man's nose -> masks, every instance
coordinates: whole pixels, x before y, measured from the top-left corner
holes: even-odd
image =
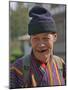
[[[43,47],[47,45],[47,42],[42,41],[44,40],[39,40],[39,42],[38,43],[40,47]]]
[[[40,47],[44,47],[45,45],[45,43],[44,42],[40,42],[39,45]]]
[[[41,43],[40,46],[42,46],[42,47],[46,45],[43,43]]]

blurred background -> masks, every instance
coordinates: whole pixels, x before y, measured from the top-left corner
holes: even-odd
[[[9,4],[9,47],[10,63],[12,63],[18,58],[24,55],[26,55],[30,53],[31,49],[30,40],[29,42],[30,36],[28,34],[28,24],[31,18],[29,18],[29,13],[30,9],[34,6],[41,6],[49,10],[52,14],[55,20],[58,33],[58,37],[57,41],[54,46],[54,54],[55,54],[61,57],[66,61],[66,5],[62,4],[53,4],[41,3],[21,2],[16,2],[10,1]]]

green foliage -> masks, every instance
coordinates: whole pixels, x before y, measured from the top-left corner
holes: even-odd
[[[11,50],[10,61],[12,63],[18,58],[24,55],[23,54],[23,53],[20,48],[14,48]]]
[[[17,8],[15,11],[11,10],[10,17],[10,33],[11,39],[17,38],[17,37],[26,33],[27,33],[28,25],[28,9],[25,7],[24,6],[22,3],[18,3]]]
[[[12,10],[10,7],[9,23],[9,30],[10,34],[9,32],[10,36],[10,41],[11,39],[10,44],[10,63],[12,63],[18,58],[24,55],[22,54],[25,52],[22,52],[19,45],[18,44],[19,44],[18,40],[17,40],[19,36],[24,35],[26,32],[27,34],[28,26],[28,9],[23,5],[24,4],[19,2],[18,1],[16,10]],[[15,42],[16,44],[14,44]]]

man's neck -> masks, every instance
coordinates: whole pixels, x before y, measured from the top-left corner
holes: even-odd
[[[47,62],[42,62],[42,60],[39,60],[35,55],[33,52],[33,50],[31,53],[34,58],[35,61],[41,64],[43,63],[47,64],[48,62],[51,63],[53,54],[48,55],[45,61]]]

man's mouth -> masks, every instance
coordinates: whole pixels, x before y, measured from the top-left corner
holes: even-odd
[[[37,52],[42,53],[46,52],[48,49],[44,49],[40,50],[37,50]]]

